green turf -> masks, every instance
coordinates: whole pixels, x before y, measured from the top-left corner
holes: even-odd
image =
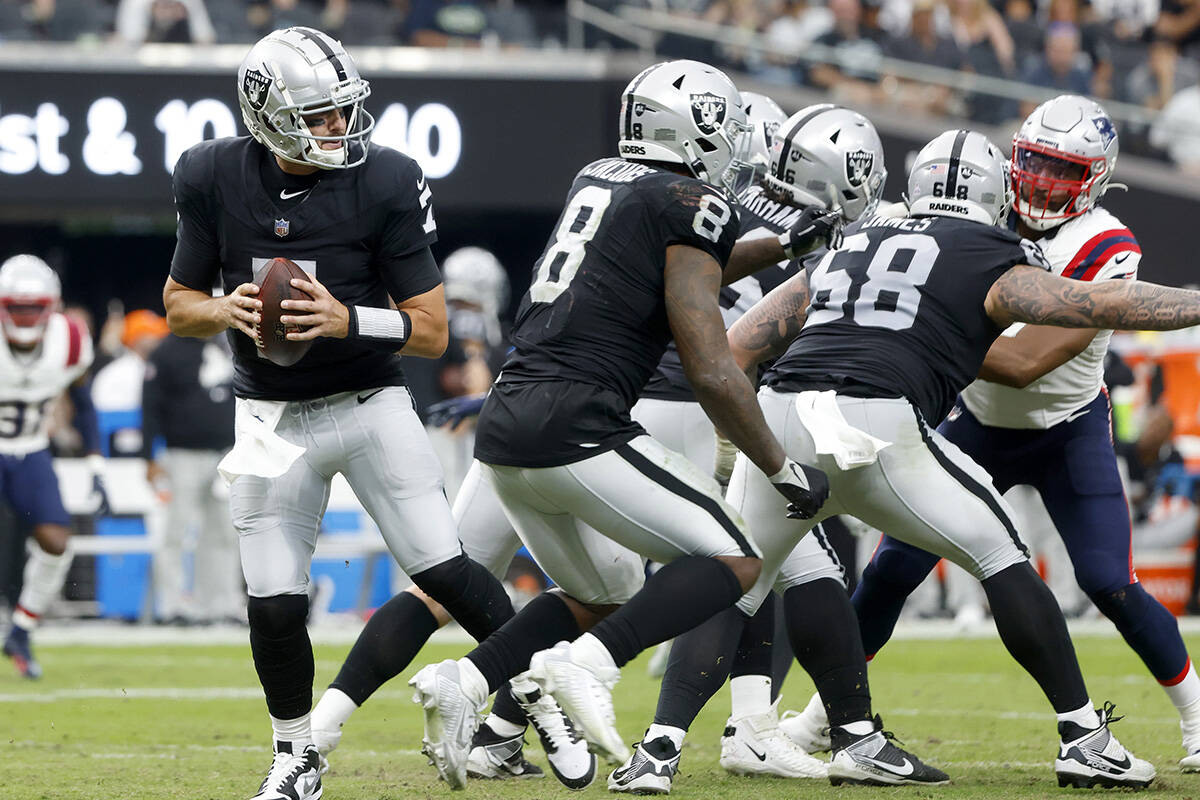
[[[250,797],[269,762],[265,711],[246,646],[172,646],[168,647],[43,647],[40,652],[47,677],[36,683],[23,682],[5,667],[0,675],[0,800],[151,798],[202,800]],[[719,736],[728,707],[727,690],[715,698],[693,727],[673,793],[679,797],[748,799],[850,797],[1040,798],[1080,791],[1057,789],[1050,765],[1056,748],[1052,718],[1033,682],[1012,663],[996,640],[897,641],[881,654],[870,669],[876,705],[888,725],[915,753],[952,773],[953,784],[935,790],[834,788],[823,782],[728,777],[718,766]],[[451,796],[418,753],[422,719],[401,679],[382,689],[352,720],[324,783],[328,800],[390,800]],[[1150,795],[1200,800],[1200,775],[1181,775],[1175,762],[1181,754],[1176,716],[1167,699],[1126,646],[1116,638],[1089,637],[1076,640],[1094,701],[1113,699],[1128,717],[1114,728],[1124,743],[1158,766],[1159,777]],[[658,685],[647,678],[642,661],[628,666],[615,698],[621,732],[633,741],[652,715]],[[476,782],[456,797],[547,798],[572,796],[551,778],[515,783]],[[317,680],[321,686],[332,677],[347,647],[317,647]],[[795,671],[785,690],[784,708],[803,706],[812,688],[805,675]],[[466,648],[445,645],[426,648],[417,665],[459,654]],[[606,795],[602,780],[582,794],[595,797]],[[540,751],[531,758],[544,764]]]

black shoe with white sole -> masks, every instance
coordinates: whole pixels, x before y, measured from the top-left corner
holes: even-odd
[[[832,756],[829,766],[829,778],[832,785],[839,786],[844,783],[881,786],[910,784],[931,785],[944,784],[950,780],[947,774],[923,763],[914,755],[897,746],[895,738],[890,732],[883,730],[881,718],[877,714],[873,720],[874,730],[866,734],[852,734],[839,727],[832,727],[830,731]]]
[[[608,786],[610,792],[644,795],[670,793],[673,778],[677,772],[681,754],[668,737],[663,736],[648,742],[635,743],[631,756],[609,775]]]
[[[319,800],[322,795],[322,789],[320,756],[316,747],[310,744],[297,754],[292,753],[292,744],[288,742],[276,742],[273,762],[258,791],[250,800]]]
[[[1123,718],[1114,716],[1115,705],[1107,701],[1098,711],[1100,726],[1094,729],[1087,729],[1070,722],[1059,722],[1058,727],[1060,742],[1059,754],[1054,764],[1059,787],[1090,788],[1094,787],[1117,788],[1121,787],[1138,789],[1148,787],[1156,776],[1156,770],[1150,763],[1135,756],[1123,746],[1109,730],[1109,725]]]

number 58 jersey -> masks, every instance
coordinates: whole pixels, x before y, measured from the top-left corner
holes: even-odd
[[[975,377],[990,346],[1001,331],[985,312],[984,301],[993,283],[1012,266],[1024,263],[1049,269],[1037,245],[1009,231],[976,222],[933,216],[897,219],[873,217],[845,239],[841,248],[825,255],[809,276],[811,301],[804,329],[766,377],[767,384],[784,391],[831,389],[856,397],[907,397],[931,425],[938,425],[950,410],[958,392]]]
[[[476,438],[476,457],[487,463],[521,466],[553,466],[578,460],[618,446],[644,431],[629,418],[629,411],[659,362],[671,337],[664,298],[666,249],[673,244],[702,249],[724,266],[738,235],[737,213],[720,191],[702,181],[648,165],[612,158],[591,163],[576,176],[558,224],[543,254],[534,267],[531,285],[519,308],[512,335],[513,349],[482,411]],[[515,387],[556,382],[555,388],[537,392]]]

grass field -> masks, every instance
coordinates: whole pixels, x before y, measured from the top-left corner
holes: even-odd
[[[209,800],[250,797],[269,763],[265,710],[246,645],[164,645],[160,646],[43,646],[40,652],[47,676],[39,683],[24,682],[0,663],[0,800],[127,798]],[[1017,669],[996,639],[894,641],[871,666],[875,704],[888,725],[914,752],[952,774],[952,785],[933,790],[834,788],[823,782],[741,778],[726,775],[718,766],[719,736],[728,708],[727,689],[714,699],[692,729],[673,794],[685,798],[801,798],[850,797],[1041,798],[1077,790],[1057,789],[1050,765],[1056,749],[1052,716],[1032,681]],[[324,783],[328,800],[395,800],[451,796],[418,752],[422,719],[404,684],[407,675],[383,688],[351,721]],[[1175,710],[1127,647],[1118,638],[1090,636],[1075,639],[1094,700],[1112,699],[1127,718],[1114,728],[1124,743],[1159,767],[1159,779],[1149,791],[1151,796],[1200,799],[1200,775],[1181,775],[1176,763],[1181,753]],[[615,698],[620,730],[632,742],[651,719],[657,688],[639,660],[627,668]],[[474,782],[458,798],[550,798],[574,796],[550,778],[510,784]],[[322,687],[333,676],[348,645],[317,645],[317,684]],[[783,708],[803,706],[812,688],[805,674],[795,669],[785,689]],[[427,647],[417,664],[461,654],[466,646],[441,644]],[[581,796],[605,796],[600,779]],[[535,747],[531,760],[545,764]]]

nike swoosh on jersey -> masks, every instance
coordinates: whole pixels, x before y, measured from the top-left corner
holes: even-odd
[[[281,190],[280,194],[280,198],[284,200],[290,199],[310,191],[310,189],[303,189],[290,193],[285,190]]]
[[[365,395],[357,395],[357,403],[362,404],[371,398],[383,391],[385,387],[377,389],[376,390]]]
[[[1131,254],[1127,252],[1115,257],[1114,258],[1114,263],[1119,264],[1126,260]]]

